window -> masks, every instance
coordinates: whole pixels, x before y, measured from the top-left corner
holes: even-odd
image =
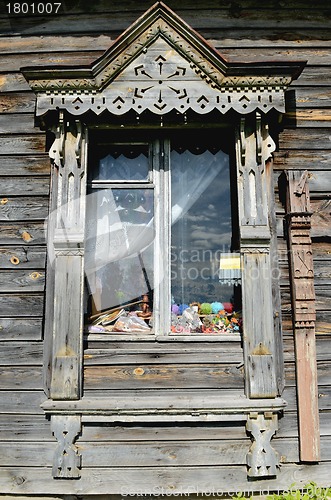
[[[273,263],[277,261],[272,180],[272,164],[269,160],[276,146],[269,133],[269,127],[285,109],[285,92],[292,81],[300,75],[305,63],[272,61],[250,63],[228,62],[212,46],[162,3],[157,2],[117,39],[103,55],[88,67],[74,64],[70,67],[21,68],[37,98],[36,119],[41,126],[56,133],[49,152],[53,162],[51,210],[55,215],[48,225],[48,256],[53,265],[48,267],[45,319],[45,353],[46,391],[52,399],[80,399],[82,394],[83,310],[90,329],[100,327],[91,317],[100,313],[118,314],[138,297],[142,311],[152,318],[143,318],[142,327],[166,339],[172,335],[171,306],[208,300],[242,303],[245,377],[245,394],[250,398],[273,398],[283,390],[279,283],[271,274]],[[239,287],[231,289],[238,281],[238,259],[219,257],[219,280],[215,279],[215,296],[196,278],[193,286],[188,275],[194,251],[213,251],[229,231],[230,226],[232,231],[231,250],[240,250],[242,301],[239,296]],[[134,137],[122,123],[131,118],[146,124],[146,133]],[[180,119],[187,134],[180,134],[178,125],[168,134],[165,124],[172,114]],[[205,208],[214,207],[215,226],[201,225]],[[206,188],[197,180],[198,189],[193,190],[194,178],[206,181],[219,166],[222,157],[222,175],[216,175]],[[185,124],[185,117],[193,115],[199,119],[200,129],[195,135]],[[222,153],[229,154],[230,187],[225,188],[226,157]],[[215,179],[221,180],[219,201],[211,201],[212,190],[217,190]],[[88,212],[85,208],[87,171],[89,176]],[[116,242],[125,252],[115,259]],[[101,263],[103,253],[112,258],[105,266]],[[114,235],[117,220],[119,238],[110,240],[110,234]],[[225,131],[218,126],[226,121],[232,125]],[[187,200],[192,192],[198,193],[197,201]],[[140,246],[133,251],[138,231]],[[115,129],[129,132],[115,137]],[[108,136],[101,128],[107,122]],[[228,217],[231,197],[231,227]],[[200,334],[194,327],[191,336]],[[178,278],[180,269],[187,274]],[[203,272],[213,274],[211,267]]]
[[[88,184],[85,261],[87,325],[90,332],[161,334],[239,334],[241,320],[240,315],[241,303],[238,282],[220,277],[220,265],[225,256],[239,247],[235,230],[237,213],[232,198],[236,199],[230,165],[229,132],[224,128],[212,133],[200,129],[171,132],[120,133],[98,131],[91,134],[88,161]]]

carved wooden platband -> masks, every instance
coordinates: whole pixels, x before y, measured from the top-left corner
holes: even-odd
[[[256,399],[263,398],[274,398],[278,395],[276,361],[279,357],[277,353],[278,348],[275,341],[273,312],[274,308],[272,293],[271,227],[269,214],[273,209],[268,194],[269,188],[266,164],[275,148],[275,144],[269,134],[268,125],[257,111],[249,117],[242,117],[237,130],[237,167],[239,214],[240,248],[242,263],[242,306],[244,322],[243,330],[245,367],[245,389],[247,397]]]
[[[267,163],[276,146],[269,134],[266,115],[270,110],[285,111],[285,92],[291,81],[299,76],[305,64],[295,62],[233,63],[227,61],[206,41],[161,2],[157,3],[135,22],[91,67],[22,68],[22,72],[37,95],[36,116],[48,116],[43,121],[56,137],[50,151],[53,167],[51,206],[53,210],[49,220],[48,251],[53,267],[49,266],[47,306],[45,333],[48,357],[48,395],[60,408],[62,403],[82,401],[83,315],[85,205],[88,131],[87,123],[107,125],[108,115],[121,116],[129,112],[162,115],[174,111],[181,115],[190,110],[202,116],[216,110],[222,114],[235,110],[237,167],[240,241],[242,265],[245,371],[245,387],[247,400],[254,400],[254,408],[258,407],[257,401],[266,398],[272,415],[262,410],[248,417],[247,428],[254,440],[247,457],[248,475],[256,478],[276,475],[278,460],[269,442],[277,427],[274,403],[278,393],[276,371],[277,351],[274,332],[271,269],[271,238],[270,213],[273,209],[270,202]],[[66,415],[64,411],[52,416],[52,429],[58,443],[54,461],[53,474],[54,478],[80,478],[80,456],[75,441],[80,431],[81,419],[75,406],[74,414]],[[168,316],[170,296],[161,302],[164,317]],[[94,403],[87,411],[90,417],[98,410]],[[160,214],[170,207],[160,204]],[[111,401],[112,412],[118,405]],[[156,321],[153,328],[159,329]]]
[[[122,115],[133,109],[138,115],[147,110],[158,115],[163,115],[173,110],[183,114],[189,109],[201,114],[206,114],[215,109],[224,114],[232,110],[244,115],[256,110],[267,114],[272,108],[280,112],[285,112],[284,93],[290,83],[301,71],[304,65],[297,63],[265,63],[248,65],[228,62],[181,19],[163,4],[157,3],[136,23],[127,30],[102,57],[88,68],[73,67],[69,69],[63,68],[23,68],[22,70],[31,87],[38,94],[36,115],[41,116],[52,110],[66,109],[71,115],[82,115],[90,111],[98,115],[105,111],[115,115]]]

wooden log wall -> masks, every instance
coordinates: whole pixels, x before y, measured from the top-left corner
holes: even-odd
[[[8,16],[3,12],[0,25],[0,344],[0,494],[29,495],[106,494],[121,484],[141,486],[147,481],[152,485],[164,484],[174,488],[179,486],[213,484],[220,490],[227,491],[229,483],[236,489],[248,490],[244,463],[247,450],[247,438],[242,425],[209,423],[200,426],[185,424],[144,425],[132,424],[111,426],[98,424],[84,426],[78,444],[84,455],[84,472],[81,479],[64,482],[51,480],[52,457],[56,444],[40,405],[45,399],[42,384],[42,330],[45,278],[45,241],[44,220],[47,215],[49,196],[49,166],[45,134],[34,126],[35,98],[20,71],[20,67],[37,64],[90,63],[112,44],[116,37],[152,5],[152,1],[115,0],[73,1],[65,0],[58,15],[46,16],[34,15]],[[331,292],[331,233],[330,229],[331,161],[331,92],[330,73],[331,67],[330,34],[331,10],[328,2],[311,3],[304,0],[284,2],[248,0],[224,1],[204,0],[198,4],[192,0],[175,1],[170,0],[166,3],[231,61],[246,61],[287,59],[308,61],[305,70],[288,94],[288,112],[281,123],[278,146],[274,159],[283,320],[286,385],[284,397],[288,402],[274,444],[281,457],[282,468],[277,480],[260,481],[256,489],[288,488],[293,482],[302,485],[310,479],[321,485],[329,485],[329,471],[331,459]],[[278,179],[285,169],[309,170],[311,198],[313,208],[312,231],[317,309],[317,348],[321,437],[321,464],[313,466],[297,465],[299,461],[295,371],[287,251],[283,229],[284,209],[278,187]],[[179,391],[191,388],[202,390],[221,390],[234,394],[243,387],[241,346],[229,343],[174,343],[157,346],[151,342],[116,343],[98,338],[85,343],[85,393],[106,395],[109,390],[121,391],[125,389]],[[115,476],[110,464],[117,464]]]

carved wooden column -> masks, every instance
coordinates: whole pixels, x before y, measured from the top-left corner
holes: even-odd
[[[267,126],[261,122],[261,114],[257,113],[241,119],[240,129],[237,134],[237,164],[239,211],[240,247],[242,258],[243,335],[244,345],[246,388],[246,395],[250,398],[273,398],[277,396],[276,360],[277,356],[274,329],[274,318],[272,288],[272,261],[270,252],[271,244],[271,234],[269,222],[270,198],[265,164],[275,147],[273,141],[269,135]]]
[[[54,171],[52,190],[52,209],[48,221],[48,228],[49,278],[52,285],[52,293],[48,286],[47,308],[48,312],[45,336],[50,366],[47,378],[49,385],[49,397],[53,399],[79,399],[81,394],[82,348],[83,308],[83,282],[84,276],[83,267],[84,245],[85,205],[85,187],[86,183],[85,168],[85,132],[80,121],[67,119],[65,115],[60,113],[55,140],[49,152],[54,164]]]
[[[314,462],[320,459],[320,447],[318,401],[317,373],[315,335],[315,322],[316,321],[313,261],[310,233],[311,223],[311,217],[308,184],[307,186],[308,171],[287,171],[288,184],[286,205],[287,210],[288,238],[292,300],[293,328],[294,331],[299,424],[300,460]]]

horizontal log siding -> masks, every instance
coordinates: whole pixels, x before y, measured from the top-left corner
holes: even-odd
[[[165,491],[180,491],[213,485],[220,490],[237,489],[287,488],[294,482],[302,486],[309,479],[320,485],[329,485],[331,434],[331,378],[330,373],[331,337],[330,266],[331,262],[330,217],[331,169],[330,114],[330,7],[328,2],[315,6],[304,1],[276,3],[270,1],[242,0],[217,4],[212,0],[198,4],[192,0],[182,0],[179,7],[174,0],[167,0],[170,6],[214,45],[224,56],[233,61],[255,61],[263,59],[307,59],[307,65],[299,80],[290,87],[289,102],[295,98],[296,106],[283,118],[277,150],[274,154],[278,227],[278,244],[280,261],[286,386],[284,397],[288,402],[274,443],[283,464],[277,480],[261,480],[257,486],[247,484],[244,462],[249,443],[242,423],[178,424],[85,424],[78,442],[84,465],[82,479],[63,482],[50,480],[52,457],[56,444],[40,405],[45,398],[42,388],[42,330],[46,249],[44,223],[48,208],[49,186],[49,160],[45,150],[45,134],[33,126],[35,99],[19,68],[31,64],[69,64],[73,61],[88,64],[110,46],[118,35],[154,2],[146,1],[100,0],[96,2],[63,2],[63,8],[58,16],[3,17],[0,28],[0,144],[0,488],[2,494],[21,495],[72,495],[120,493],[124,485],[130,490],[151,492],[153,487],[165,487]],[[133,389],[143,396],[144,392],[166,395],[175,399],[185,390],[203,391],[205,395],[221,391],[234,395],[242,392],[243,383],[241,346],[235,343],[190,344],[186,343],[115,342],[90,336],[85,348],[85,394],[111,396]],[[317,305],[317,346],[322,454],[321,464],[311,467],[295,464],[298,460],[294,354],[287,254],[282,227],[284,217],[276,182],[284,169],[309,169],[313,212],[312,239],[313,243]]]

